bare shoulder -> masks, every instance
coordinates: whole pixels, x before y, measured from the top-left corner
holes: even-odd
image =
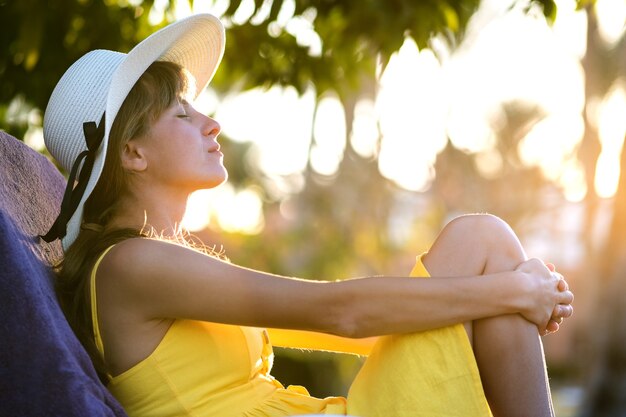
[[[208,261],[209,257],[193,249],[171,242],[154,239],[137,237],[125,240],[115,245],[103,259],[101,263],[101,269],[125,275],[142,275],[143,273],[170,267],[180,263],[180,260],[189,260],[191,257],[197,261]]]
[[[98,275],[106,277],[107,281],[124,291],[137,291],[145,293],[146,288],[154,285],[180,275],[193,268],[193,264],[203,264],[206,269],[206,262],[211,262],[210,257],[190,248],[175,243],[149,238],[131,238],[116,244],[102,260],[98,270]]]
[[[98,283],[100,294],[115,299],[118,304],[134,311],[145,318],[198,318],[207,319],[215,318],[213,311],[205,306],[225,287],[225,280],[233,266],[216,258],[176,243],[146,238],[132,238],[115,245],[103,259],[98,270]]]
[[[130,256],[143,258],[150,257],[154,252],[161,253],[171,251],[186,250],[192,250],[178,244],[164,240],[155,239],[143,237],[136,237],[127,239],[117,244],[111,249],[109,258],[120,258],[121,261]]]

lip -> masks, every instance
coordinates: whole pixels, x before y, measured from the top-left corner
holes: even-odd
[[[208,152],[209,153],[216,153],[216,152],[221,154],[220,149],[221,148],[219,144],[220,143],[215,143],[209,147]]]
[[[223,153],[217,149],[207,152],[211,155],[215,155],[219,157],[223,157]]]

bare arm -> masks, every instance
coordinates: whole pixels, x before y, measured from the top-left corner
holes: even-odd
[[[363,278],[334,282],[304,280],[283,277],[236,266],[174,244],[148,239],[131,239],[117,245],[104,259],[100,269],[113,281],[118,302],[146,319],[165,318],[185,318],[241,325],[313,331],[351,337],[359,337],[424,330],[495,315],[520,313],[544,329],[556,303],[570,303],[571,293],[557,291],[557,278],[530,265],[527,270],[475,277],[418,280],[405,277]]]

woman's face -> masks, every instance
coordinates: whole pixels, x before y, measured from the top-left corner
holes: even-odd
[[[217,138],[220,132],[220,125],[214,120],[196,111],[193,106],[185,101],[169,106],[154,123],[144,137],[140,138],[146,153],[147,163],[146,173],[160,185],[167,187],[175,187],[180,191],[193,191],[200,189],[212,188],[224,182],[227,178],[227,172],[223,164],[223,158]]]

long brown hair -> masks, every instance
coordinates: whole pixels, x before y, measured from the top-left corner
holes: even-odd
[[[121,107],[112,125],[104,167],[99,180],[84,206],[83,225],[77,238],[65,253],[64,258],[56,267],[57,279],[56,289],[60,304],[74,332],[89,354],[102,381],[106,382],[109,378],[105,362],[95,345],[90,302],[90,275],[97,258],[107,248],[128,238],[146,236],[145,231],[134,229],[104,229],[115,214],[121,196],[128,192],[128,174],[122,166],[121,157],[125,145],[132,139],[147,133],[154,121],[171,105],[186,95],[190,85],[187,73],[179,66],[173,63],[156,61],[150,66],[133,87]]]

